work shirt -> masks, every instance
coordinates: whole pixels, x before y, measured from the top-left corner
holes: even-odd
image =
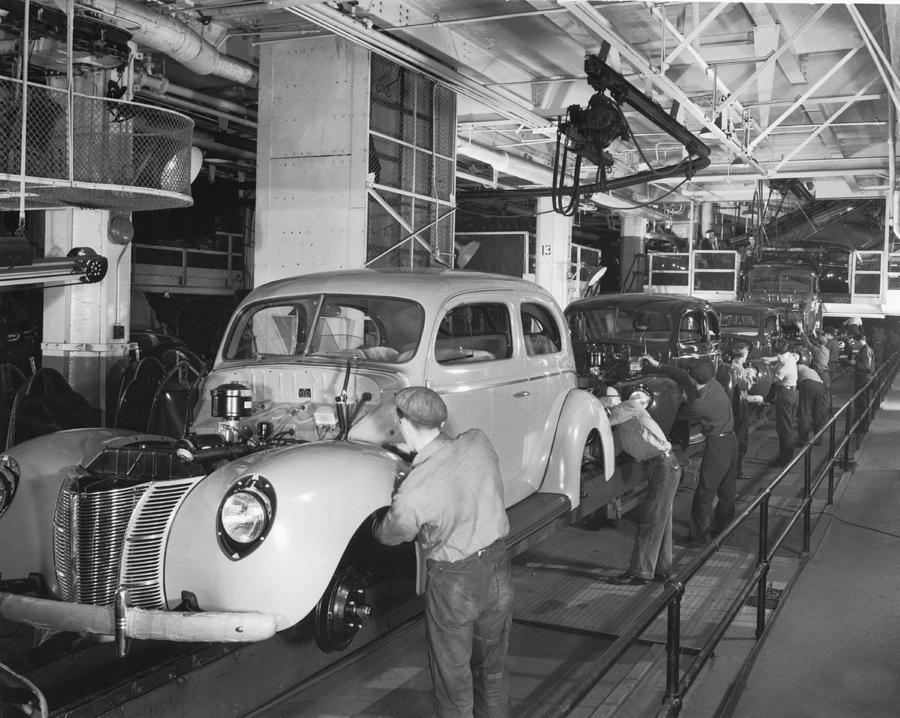
[[[774,378],[777,383],[783,386],[790,387],[796,387],[798,379],[797,363],[793,356],[790,352],[784,352],[786,353],[777,355],[778,361],[775,371]]]
[[[660,364],[658,370],[675,380],[681,386],[686,388],[686,384],[691,385],[692,391],[685,391],[687,402],[683,415],[688,418],[696,420],[700,426],[702,434],[707,437],[733,432],[734,426],[732,403],[724,389],[716,379],[712,379],[701,388],[693,384],[688,373],[680,368],[668,365]]]
[[[811,366],[816,372],[820,374],[825,371],[829,371],[830,352],[827,346],[817,344],[810,347],[811,361]]]
[[[635,402],[627,400],[609,410],[610,425],[619,426],[618,432],[622,448],[627,454],[640,461],[646,461],[657,457],[666,452],[671,450],[671,444],[666,438],[664,433],[652,416],[640,405]]]
[[[874,369],[874,352],[870,345],[867,344],[859,348],[856,358],[856,363],[854,368],[855,372],[860,373],[871,374]]]
[[[467,557],[509,534],[509,524],[504,504],[503,491],[498,458],[487,436],[480,429],[471,429],[452,439],[442,432],[420,451],[412,462],[412,469],[395,492],[390,509],[374,531],[376,539],[388,546],[416,539],[427,559],[453,562]]]
[[[820,383],[824,383],[823,382],[819,374],[814,369],[798,363],[797,367],[798,381],[802,381],[807,380]]]
[[[828,340],[826,345],[829,352],[829,356],[828,363],[830,368],[836,368],[839,361],[840,353],[840,344],[837,339],[833,338]]]

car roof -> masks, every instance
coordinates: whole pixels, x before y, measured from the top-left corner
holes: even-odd
[[[659,312],[673,311],[678,312],[694,309],[713,309],[712,305],[706,300],[687,295],[669,294],[624,293],[618,294],[601,295],[575,300],[567,306],[566,312],[581,310],[588,310],[612,307],[621,307],[636,311],[641,310]]]
[[[345,270],[313,273],[272,281],[253,290],[244,300],[244,304],[309,294],[370,294],[414,300],[422,304],[441,302],[448,296],[471,291],[512,291],[533,296],[538,295],[552,302],[552,295],[541,286],[531,281],[511,276],[449,269],[394,269],[367,269]]]

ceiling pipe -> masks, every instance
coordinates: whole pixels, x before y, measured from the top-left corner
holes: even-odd
[[[165,98],[165,101],[173,106],[220,118],[232,123],[256,129],[258,125],[256,112],[232,102],[172,84],[164,77],[136,71],[134,82],[135,92],[143,95],[147,94]]]
[[[258,69],[247,62],[221,54],[213,44],[204,39],[181,21],[161,14],[151,6],[146,6],[127,0],[80,0],[80,5],[103,15],[107,21],[129,32],[137,43],[164,53],[198,75],[214,75],[240,84],[254,87],[258,86]]]

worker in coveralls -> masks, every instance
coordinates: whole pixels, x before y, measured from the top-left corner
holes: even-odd
[[[677,382],[685,395],[684,415],[699,424],[706,441],[698,483],[692,502],[690,535],[684,545],[692,548],[701,547],[709,542],[711,535],[720,533],[733,518],[735,509],[738,445],[734,430],[732,402],[722,386],[716,379],[714,366],[709,360],[699,359],[690,363],[688,371],[669,365],[661,365],[658,360],[645,355],[643,359]]]
[[[665,434],[647,410],[652,398],[644,390],[634,390],[626,401],[608,409],[611,425],[617,426],[622,449],[635,460],[641,462],[647,471],[647,487],[638,510],[638,527],[628,571],[608,579],[609,583],[616,585],[644,585],[650,580],[664,582],[671,573],[673,553],[672,536],[672,522],[673,500],[680,481],[681,467]]]

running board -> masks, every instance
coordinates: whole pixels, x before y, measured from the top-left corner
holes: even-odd
[[[571,522],[571,504],[567,496],[561,494],[543,493],[536,493],[512,506],[507,512],[510,524],[510,533],[505,540],[511,556],[515,556],[547,538]]]

